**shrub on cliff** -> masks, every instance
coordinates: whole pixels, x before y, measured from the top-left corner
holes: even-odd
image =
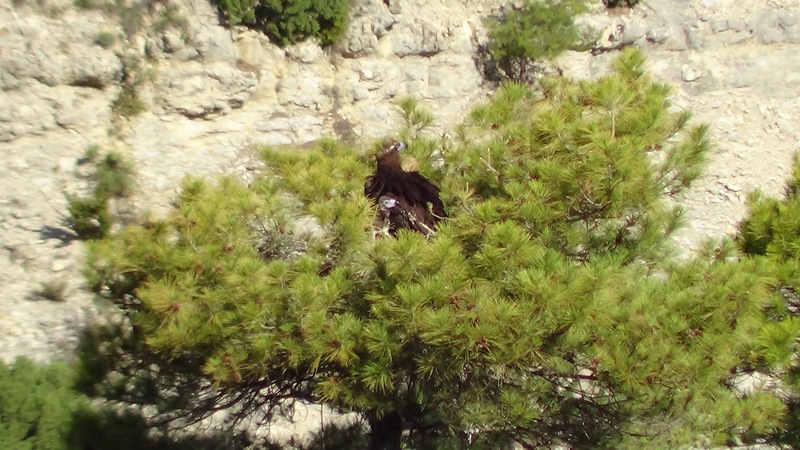
[[[243,24],[261,30],[280,45],[288,45],[312,37],[319,39],[322,45],[332,44],[344,30],[347,22],[349,11],[349,4],[347,0],[216,0],[217,4],[230,25]]]
[[[526,0],[521,7],[511,6],[509,11],[502,16],[490,19],[487,24],[490,32],[488,50],[491,57],[508,78],[519,81],[523,78],[526,65],[532,62],[552,59],[577,44],[581,37],[574,20],[576,16],[585,10],[585,0]]]
[[[81,406],[81,401],[71,389],[72,373],[66,365],[56,363],[42,368],[27,359],[18,359],[13,365],[7,365],[0,361],[0,426],[0,448],[9,449],[51,450],[68,449],[68,438],[71,431],[73,415]]]
[[[81,196],[68,195],[68,210],[70,214],[66,221],[68,226],[82,239],[96,239],[105,236],[111,225],[111,217],[109,213],[109,203],[112,199],[125,197],[131,194],[134,183],[133,168],[131,162],[118,153],[113,151],[108,153],[102,160],[96,161],[98,149],[93,146],[88,150],[86,155],[79,163],[90,163],[94,165],[94,169],[87,180],[95,186],[91,195]]]
[[[98,449],[133,450],[207,450],[223,448],[233,450],[246,447],[237,443],[237,437],[229,435],[188,436],[175,439],[153,432],[149,424],[139,415],[116,408],[105,408],[91,404],[88,397],[73,388],[79,376],[75,368],[61,362],[39,364],[25,358],[20,358],[10,365],[0,361],[0,449],[27,450],[75,450]]]

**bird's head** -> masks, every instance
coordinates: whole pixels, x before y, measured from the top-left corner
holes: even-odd
[[[381,209],[385,211],[390,210],[398,206],[398,201],[395,199],[387,196],[383,196],[379,198],[378,204]]]
[[[401,162],[401,158],[399,152],[407,148],[405,143],[393,140],[387,140],[383,143],[381,151],[376,154],[376,159],[379,171],[385,170],[402,171]]]
[[[389,153],[391,152],[396,153],[404,150],[408,147],[404,142],[388,139],[382,145],[383,153]]]

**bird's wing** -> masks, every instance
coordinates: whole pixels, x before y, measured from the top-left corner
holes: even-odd
[[[431,236],[434,234],[435,224],[437,220],[427,208],[424,204],[415,204],[406,208],[402,208],[402,214],[410,229],[414,230],[423,234],[426,236]]]
[[[385,181],[380,177],[376,175],[370,175],[365,180],[364,189],[364,193],[366,197],[376,200],[384,193],[385,187]]]
[[[432,211],[435,216],[439,218],[446,218],[447,216],[444,205],[439,196],[440,189],[426,178],[418,172],[408,172],[406,175],[406,189],[405,196],[413,203],[418,203],[424,205],[428,203],[432,204]]]
[[[380,216],[380,227],[386,230],[392,235],[396,235],[397,231],[404,229],[412,230],[423,234],[427,236],[434,234],[435,219],[424,204],[410,204],[404,197],[390,194],[381,197],[378,201]]]

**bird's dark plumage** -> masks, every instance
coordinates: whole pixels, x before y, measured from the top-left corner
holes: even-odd
[[[439,188],[417,171],[405,171],[402,167],[399,152],[406,148],[403,142],[387,141],[376,157],[377,164],[375,173],[366,179],[364,189],[365,195],[377,202],[384,224],[388,226],[391,234],[395,234],[398,229],[407,228],[427,235],[432,235],[437,222],[446,217],[444,206],[439,196]]]

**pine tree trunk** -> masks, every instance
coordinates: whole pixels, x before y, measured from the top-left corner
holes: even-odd
[[[379,418],[374,416],[367,418],[371,428],[370,445],[370,450],[401,450],[401,437],[403,429],[402,419],[398,413],[390,413]]]

